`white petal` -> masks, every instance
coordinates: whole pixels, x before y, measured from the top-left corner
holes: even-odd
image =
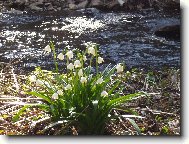
[[[81,67],[81,62],[78,60],[77,59],[74,63],[75,68],[77,68]]]
[[[86,83],[87,82],[87,78],[85,77],[81,77],[80,82],[82,83]]]
[[[36,82],[37,79],[35,75],[33,75],[29,77],[29,80],[32,82]]]
[[[108,96],[108,93],[106,91],[102,91],[101,96]]]
[[[120,64],[119,63],[116,67],[117,71],[117,73],[123,72],[123,66]]]
[[[67,67],[67,69],[72,70],[74,69],[74,66],[71,62]]]
[[[78,76],[81,76],[79,77],[83,76],[83,70],[81,68],[78,72]]]
[[[36,80],[36,85],[38,85],[39,86],[44,84],[41,80],[37,79],[39,80]]]
[[[63,94],[62,90],[58,90],[57,93],[59,95],[63,95]]]
[[[72,87],[69,83],[65,88],[65,90],[71,90],[72,88]]]
[[[103,81],[103,79],[101,78],[99,78],[96,83],[99,84],[101,84]]]
[[[44,50],[49,53],[51,52],[51,49],[49,45],[47,45]]]
[[[72,59],[73,57],[73,52],[72,51],[68,51],[66,54],[69,59]]]
[[[56,93],[55,92],[52,96],[53,99],[58,99],[58,94]]]
[[[105,61],[104,60],[102,57],[98,57],[98,63],[100,64]]]
[[[58,59],[63,60],[64,58],[64,56],[61,52],[57,57]]]
[[[95,48],[91,46],[88,48],[88,53],[94,55],[95,56],[96,55]]]
[[[86,61],[87,60],[86,56],[83,56],[83,61]]]

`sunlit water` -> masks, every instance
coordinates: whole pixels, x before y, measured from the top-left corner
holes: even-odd
[[[128,67],[152,67],[158,69],[167,66],[180,67],[180,60],[181,50],[180,41],[168,40],[164,38],[157,37],[153,34],[155,30],[163,26],[173,24],[180,24],[180,18],[179,14],[165,14],[162,12],[157,12],[150,10],[146,10],[139,12],[131,13],[121,12],[117,13],[113,12],[101,12],[95,9],[89,9],[87,10],[82,10],[68,14],[64,14],[64,13],[56,15],[48,14],[35,15],[25,14],[13,14],[6,12],[0,13],[0,61],[4,61],[8,62],[15,59],[22,59],[22,67],[29,68],[41,65],[41,66],[45,66],[49,64],[52,66],[53,60],[51,56],[46,56],[43,51],[44,47],[52,40],[56,43],[57,52],[59,52],[68,45],[70,49],[76,48],[80,49],[84,49],[84,43],[91,41],[99,44],[102,57],[104,57],[107,63],[111,62],[112,63],[125,62]]]

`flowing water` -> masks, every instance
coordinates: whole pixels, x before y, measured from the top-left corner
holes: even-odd
[[[120,62],[125,62],[128,67],[142,67],[162,68],[163,66],[180,67],[181,45],[180,40],[170,40],[155,36],[154,31],[163,26],[175,24],[180,24],[180,14],[171,13],[167,13],[160,11],[156,11],[149,9],[136,12],[103,12],[93,8],[89,9],[72,12],[67,12],[63,11],[58,13],[51,14],[53,13],[29,14],[27,13],[17,14],[9,12],[4,12],[0,13],[0,61],[8,62],[17,59],[21,59],[20,67],[28,69],[32,69],[33,67],[41,65],[45,67],[48,65],[52,66],[53,61],[52,57],[44,54],[43,50],[50,40],[54,40],[58,53],[65,47],[83,49],[86,42],[94,42],[100,44],[100,53],[105,59],[106,63],[110,62],[114,64]]]

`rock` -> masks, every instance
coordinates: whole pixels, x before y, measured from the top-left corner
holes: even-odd
[[[44,6],[42,2],[36,2],[31,4],[30,3],[29,7],[31,10],[38,11],[43,11],[43,6]]]
[[[168,11],[173,10],[179,10],[180,12],[180,3],[176,1],[172,0],[174,1],[171,1],[164,6],[164,10],[170,10]]]
[[[74,4],[74,0],[67,0],[67,3],[70,4]]]
[[[101,1],[103,0],[91,0],[90,5],[90,7],[101,7],[105,4]]]
[[[116,0],[117,1],[113,0],[115,1],[109,1],[109,3],[107,5],[108,8],[111,9],[115,8],[116,7],[120,7],[120,5],[118,1]]]
[[[60,7],[58,7],[57,10],[59,11],[63,8]]]
[[[70,10],[76,10],[77,9],[77,5],[75,4],[70,3],[69,5],[68,5]]]
[[[80,9],[86,8],[87,4],[88,4],[88,0],[84,0],[86,1],[80,2],[77,6],[77,8]]]
[[[127,10],[139,10],[152,7],[152,1],[156,1],[154,0],[125,0],[125,3],[122,5],[124,5],[124,9]]]
[[[121,7],[122,5],[123,7],[123,5],[125,2],[125,0],[117,0]]]
[[[26,7],[25,4],[27,1],[25,0],[16,0],[16,1],[12,3],[11,2],[9,6],[10,8],[14,8],[15,10],[19,10],[24,11],[25,7]]]
[[[6,13],[15,14],[16,14],[20,15],[24,13],[24,12],[19,10],[12,9]]]
[[[172,26],[167,26],[160,28],[154,32],[155,35],[159,37],[163,37],[167,39],[180,40],[180,25],[170,25]]]
[[[45,8],[49,11],[54,11],[52,10],[56,11],[55,10],[51,3],[47,3],[50,4]]]

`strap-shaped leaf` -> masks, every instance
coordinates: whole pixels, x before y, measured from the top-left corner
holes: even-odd
[[[110,106],[115,105],[119,105],[124,102],[131,100],[136,97],[141,96],[144,94],[142,93],[136,93],[132,94],[129,94],[125,96],[122,96],[118,98],[112,100],[107,104]]]
[[[21,108],[18,112],[12,119],[13,122],[17,122],[19,119],[19,118],[24,112],[27,108],[31,107],[31,105],[25,105],[25,106]]]
[[[119,81],[117,81],[115,85],[114,83],[114,86],[109,90],[108,94],[112,94],[115,89],[119,86],[121,82]]]
[[[51,99],[48,97],[40,93],[33,91],[31,92],[27,92],[27,94],[39,97],[40,98],[41,98],[50,103],[52,103]]]
[[[137,124],[136,123],[133,119],[127,118],[128,121],[129,119],[129,121],[133,126],[137,132],[139,136],[140,134],[141,136],[141,131]]]

